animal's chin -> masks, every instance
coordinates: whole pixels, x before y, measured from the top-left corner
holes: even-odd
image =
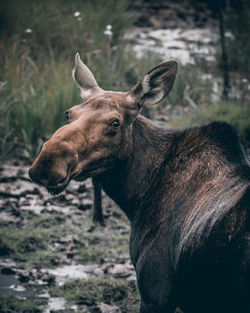
[[[64,191],[67,185],[67,183],[65,186],[59,187],[46,187],[46,189],[49,193],[53,195],[57,195]]]

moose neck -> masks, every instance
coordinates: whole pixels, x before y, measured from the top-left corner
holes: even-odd
[[[173,132],[161,129],[156,127],[144,117],[138,116],[133,125],[133,131],[132,135],[133,147],[132,152],[126,160],[117,162],[113,169],[99,176],[99,178],[105,191],[121,208],[127,215],[130,220],[133,220],[133,218],[140,208],[144,208],[151,204],[149,202],[151,192],[156,188],[159,183],[160,170],[163,163],[166,159],[169,153],[173,138]]]

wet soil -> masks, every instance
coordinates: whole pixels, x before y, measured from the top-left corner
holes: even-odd
[[[107,196],[103,193],[103,205],[106,227],[96,225],[92,222],[93,206],[93,188],[91,180],[80,183],[72,182],[60,196],[53,196],[47,193],[44,189],[33,184],[29,179],[27,173],[30,164],[23,160],[16,161],[9,160],[1,164],[0,171],[0,312],[137,312],[139,299],[135,279],[135,273],[129,258],[128,243],[130,230],[127,218]]]

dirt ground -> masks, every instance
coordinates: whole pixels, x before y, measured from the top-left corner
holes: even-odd
[[[0,165],[0,299],[0,312],[133,312],[138,310],[139,298],[135,280],[135,273],[129,258],[128,244],[130,229],[127,218],[107,196],[103,193],[103,205],[106,227],[96,225],[92,222],[93,204],[93,188],[91,180],[80,183],[72,182],[60,196],[52,196],[44,189],[33,184],[28,177],[29,162],[22,160],[9,160]]]

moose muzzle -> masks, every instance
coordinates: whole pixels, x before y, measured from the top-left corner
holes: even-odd
[[[79,161],[79,156],[84,148],[84,138],[76,125],[65,125],[56,131],[52,137],[47,141],[44,144],[40,153],[29,170],[29,177],[36,183],[45,186],[48,191],[54,194],[60,193],[67,185],[76,171],[77,171],[77,165]]]

